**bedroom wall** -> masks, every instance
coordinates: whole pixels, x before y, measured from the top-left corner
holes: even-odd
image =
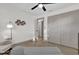
[[[49,16],[48,19],[48,40],[51,42],[64,45],[75,48],[78,48],[78,40],[79,26],[79,10],[75,10],[77,11],[74,11],[62,14],[54,16]]]
[[[32,39],[34,34],[33,33],[34,27],[34,23],[35,17],[26,12],[22,12],[24,11],[18,9],[18,8],[10,6],[1,6],[0,4],[0,41],[3,40],[4,40],[2,34],[3,32],[8,30],[6,27],[7,23],[8,25],[9,20],[12,21],[14,27],[13,30],[13,41],[18,42],[24,41],[27,40]],[[22,26],[17,26],[15,23],[16,19],[20,19],[25,21],[26,23],[26,25]]]

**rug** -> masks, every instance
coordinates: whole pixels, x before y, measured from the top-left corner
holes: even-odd
[[[57,47],[27,47],[29,48],[24,48],[24,54],[27,55],[62,55],[61,50]]]

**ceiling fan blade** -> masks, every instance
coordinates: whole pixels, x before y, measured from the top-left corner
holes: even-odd
[[[36,5],[32,8],[30,9],[32,10],[39,6],[39,4]]]
[[[46,11],[46,9],[43,5],[42,9],[45,11]]]

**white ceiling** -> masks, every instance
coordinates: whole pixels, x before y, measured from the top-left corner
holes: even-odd
[[[30,9],[38,3],[1,3],[0,5],[0,9],[2,7],[7,10],[14,9],[15,9],[25,12],[26,14],[37,15],[41,15],[45,13],[50,13],[56,10],[70,6],[76,4],[74,3],[61,3],[51,4],[43,5],[46,7],[47,11],[45,12],[40,8],[37,7],[36,9],[32,10]]]

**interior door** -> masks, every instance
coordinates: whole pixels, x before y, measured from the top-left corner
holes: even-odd
[[[44,20],[42,19],[38,19],[37,22],[38,26],[37,24],[38,28],[38,39],[41,39],[39,38],[43,39],[44,35]]]

